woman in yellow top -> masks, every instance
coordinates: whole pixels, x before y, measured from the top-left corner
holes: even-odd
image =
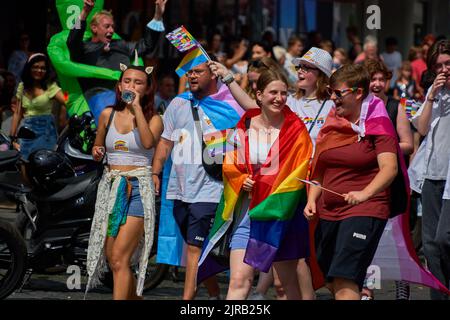
[[[55,126],[55,121],[52,112],[53,100],[57,100],[61,105],[65,105],[64,97],[60,87],[52,80],[50,67],[50,63],[46,55],[38,53],[30,57],[25,66],[22,75],[23,82],[19,84],[16,95],[18,100],[19,106],[14,113],[10,134],[15,148],[20,152],[23,159],[28,160],[29,155],[34,151],[42,149],[54,149],[57,139],[57,132]],[[18,131],[19,124],[33,131],[37,136],[33,139],[17,139],[16,135]]]

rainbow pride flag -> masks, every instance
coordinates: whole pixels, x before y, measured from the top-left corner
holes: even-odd
[[[449,293],[445,286],[426,269],[422,266],[417,256],[411,239],[409,225],[409,208],[410,192],[408,176],[403,156],[398,156],[399,172],[391,186],[394,195],[391,200],[391,211],[389,220],[385,228],[372,263],[371,267],[379,268],[381,280],[393,280],[406,281],[423,285]],[[364,100],[361,109],[360,124],[357,126],[338,116],[333,108],[320,132],[317,140],[316,151],[313,162],[313,171],[316,166],[317,160],[324,151],[343,146],[356,142],[360,137],[382,135],[387,135],[397,139],[397,135],[388,115],[382,100],[371,95]],[[315,251],[312,247],[311,262],[311,268],[316,288],[323,285],[323,277],[320,281],[320,269],[315,258]],[[397,154],[402,155],[399,145],[397,146]],[[310,230],[314,230],[314,224]],[[312,176],[314,178],[314,171]]]
[[[189,71],[189,70],[198,65],[204,63],[208,61],[208,57],[204,54],[204,51],[200,48],[195,48],[191,50],[191,51],[186,54],[176,69],[176,72],[179,77],[181,77]]]
[[[184,26],[182,26],[178,28],[167,34],[166,37],[178,51],[183,52],[187,51],[197,46],[199,44],[198,43],[195,39],[187,30]]]
[[[250,173],[256,181],[249,206],[250,226],[250,237],[247,247],[244,261],[255,268],[266,273],[274,261],[295,259],[308,254],[308,230],[302,233],[291,225],[303,218],[302,212],[306,199],[306,192],[305,185],[296,178],[306,178],[312,151],[312,143],[306,128],[300,120],[288,107],[284,109],[285,120],[278,138],[273,145],[265,163],[255,173],[250,162],[248,139],[246,132],[245,123],[247,119],[255,117],[261,113],[260,109],[253,109],[244,114],[237,126],[239,137],[243,147],[226,153],[223,166],[224,190],[221,201],[216,212],[214,223],[209,235],[205,242],[199,264],[199,271],[197,277],[197,283],[216,273],[227,269],[228,265],[223,261],[219,261],[209,254],[214,247],[218,244],[239,214],[235,209],[240,198],[245,195],[242,191],[242,184]]]

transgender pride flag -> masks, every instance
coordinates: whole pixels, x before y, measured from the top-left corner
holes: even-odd
[[[173,216],[173,201],[166,199],[167,184],[171,169],[172,163],[170,159],[165,163],[161,197],[161,204],[160,219],[158,235],[157,263],[161,263],[178,266],[185,266],[186,256],[186,244],[182,239],[181,234]],[[223,131],[229,128],[233,128],[242,116],[244,111],[234,99],[226,85],[222,85],[218,88],[218,92],[199,101],[195,101],[205,113],[211,121],[213,125],[217,130],[215,136],[221,136]],[[177,97],[187,100],[195,100],[190,92],[186,92]],[[213,135],[215,133],[210,133],[209,136]]]
[[[373,261],[372,266],[379,268],[381,280],[393,280],[406,281],[427,286],[450,294],[444,285],[422,266],[415,252],[410,235],[409,224],[409,198],[410,192],[408,176],[403,158],[398,156],[399,164],[399,173],[391,186],[392,194],[391,215],[385,228]],[[313,170],[320,154],[332,148],[336,148],[356,142],[359,136],[363,137],[367,135],[388,135],[397,138],[394,128],[388,117],[383,101],[369,94],[361,106],[360,126],[356,126],[343,118],[337,116],[334,107],[331,111],[317,139],[316,153],[313,162]],[[315,250],[312,250],[311,268],[314,274],[320,273],[315,256]],[[323,279],[315,278],[315,287],[320,287],[323,283]],[[402,154],[400,149],[398,146],[398,154]]]
[[[181,77],[187,72],[194,67],[207,61],[211,60],[207,53],[201,45],[187,30],[184,26],[182,26],[167,34],[166,37],[178,51],[183,52],[189,51],[184,57],[179,65],[176,69],[176,72],[179,77]]]

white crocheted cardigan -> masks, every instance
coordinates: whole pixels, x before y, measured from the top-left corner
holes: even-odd
[[[92,223],[87,256],[87,264],[86,266],[89,279],[86,287],[85,298],[88,291],[100,284],[100,280],[104,273],[108,269],[104,249],[108,226],[109,216],[115,203],[118,187],[121,179],[113,179],[120,176],[125,177],[138,177],[139,189],[144,210],[144,236],[134,254],[132,260],[132,265],[136,265],[139,261],[139,267],[136,292],[138,296],[142,295],[147,266],[150,253],[153,243],[155,220],[155,199],[154,186],[151,177],[151,167],[144,167],[138,169],[126,172],[105,169],[101,180],[98,187],[96,204],[95,205],[95,212]]]

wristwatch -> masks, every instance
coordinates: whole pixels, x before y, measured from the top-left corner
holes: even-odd
[[[431,99],[432,98],[427,98],[427,101],[431,102],[435,102],[439,99],[435,98]]]
[[[231,84],[235,79],[234,80],[234,76],[232,72],[227,73],[222,79],[222,82],[226,84],[227,85]]]

